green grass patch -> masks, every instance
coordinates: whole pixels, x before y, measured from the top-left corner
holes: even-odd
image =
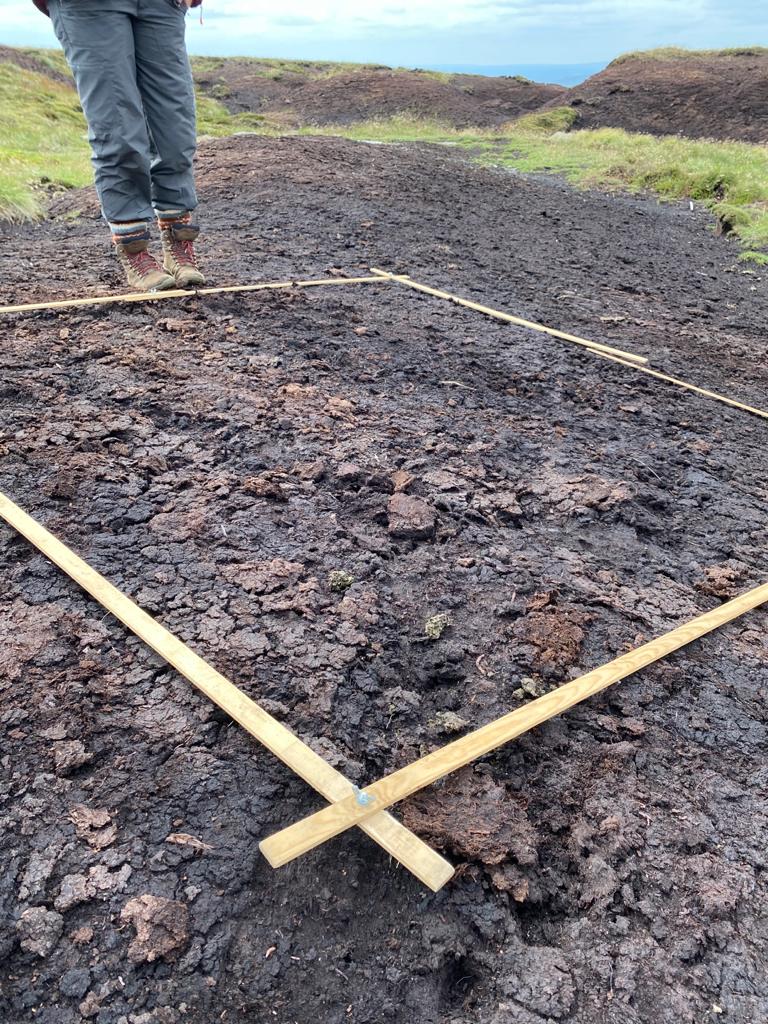
[[[65,58],[63,51],[59,49],[33,48],[28,47],[19,49],[20,53],[33,57],[41,65],[60,75],[62,75],[69,79],[72,78],[71,72]]]
[[[550,135],[560,131],[565,132],[570,131],[578,120],[579,115],[576,109],[572,107],[559,107],[546,110],[536,111],[523,116],[506,128],[517,133],[526,133]]]
[[[422,119],[406,113],[387,118],[370,120],[347,125],[303,126],[295,134],[308,135],[341,136],[358,141],[374,141],[390,143],[405,142],[421,142],[451,144],[474,144],[480,142],[482,138],[477,129],[458,129],[437,120]]]
[[[606,128],[592,131],[579,131],[542,136],[527,132],[513,133],[490,159],[497,163],[524,171],[550,170],[561,172],[574,183],[633,191],[649,190],[664,198],[697,200],[708,206],[727,228],[753,249],[768,247],[768,149],[746,143],[691,140],[671,136],[659,137]]]
[[[382,65],[347,62],[317,61],[306,61],[253,57],[221,57],[191,56],[190,61],[194,73],[213,73],[222,71],[230,64],[245,65],[255,75],[279,80],[286,75],[302,76],[311,79],[319,79],[356,71],[382,69]]]
[[[198,93],[196,101],[197,109],[198,136],[224,137],[240,132],[256,132],[260,134],[275,134],[277,130],[274,124],[262,115],[248,112],[233,114],[217,99]]]
[[[768,265],[768,253],[748,250],[740,254],[739,259],[741,262],[752,263],[762,266]]]
[[[85,134],[85,124],[75,92],[68,86],[52,80],[45,75],[23,69],[15,65],[2,63],[0,67],[0,219],[20,220],[38,217],[43,213],[44,190],[51,186],[62,188],[84,185],[90,180],[89,150]]]
[[[279,81],[288,76],[305,78],[309,80],[321,80],[339,75],[365,71],[384,71],[398,73],[411,73],[446,83],[471,76],[421,68],[393,67],[381,64],[367,63],[320,61],[306,61],[253,57],[220,57],[192,56],[190,60],[194,74],[213,74],[225,70],[230,62],[245,67],[254,75]],[[529,83],[523,76],[512,76],[518,81]]]

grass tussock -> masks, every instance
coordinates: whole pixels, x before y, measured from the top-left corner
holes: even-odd
[[[48,69],[56,74],[61,75],[69,79],[72,78],[70,70],[62,50],[55,49],[24,47],[25,48],[19,48],[19,52],[36,60],[41,67]]]
[[[398,73],[407,72],[444,82],[448,82],[470,76],[423,68],[391,67],[387,65],[371,63],[320,61],[306,61],[253,57],[218,57],[192,56],[191,61],[193,72],[211,74],[224,70],[228,62],[233,62],[246,67],[254,75],[279,81],[287,76],[304,78],[308,80],[321,80],[340,75],[364,71],[377,71]],[[529,82],[521,76],[514,76],[517,81]]]
[[[223,137],[242,132],[265,134],[274,134],[277,128],[265,116],[249,112],[233,114],[216,98],[198,93],[196,101],[198,136]]]
[[[739,261],[747,263],[753,263],[760,266],[764,266],[768,265],[768,253],[755,251],[745,251],[739,255]]]
[[[645,51],[634,51],[623,54],[613,60],[609,66],[616,66],[629,61],[648,61],[652,60],[661,61],[669,61],[725,58],[739,56],[768,56],[768,47],[754,46],[752,47],[738,47],[713,50],[692,50],[680,47],[662,47]]]
[[[501,133],[507,132],[549,135],[559,132],[567,132],[571,130],[580,118],[576,108],[564,106],[540,111],[535,111],[525,115],[500,129]]]
[[[382,65],[347,62],[319,61],[308,61],[252,57],[222,57],[192,56],[190,62],[194,73],[214,73],[222,70],[229,64],[235,63],[246,67],[255,75],[278,80],[285,75],[290,75],[316,79],[330,77],[334,75],[363,70],[389,70]]]
[[[425,77],[447,82],[456,76],[444,72],[415,68],[391,67],[386,65],[366,63],[319,61],[302,61],[247,57],[227,58],[205,57],[191,57],[192,72],[211,74],[224,70],[227,61],[235,61],[242,66],[246,67],[251,74],[277,81],[300,78],[310,81],[319,81],[341,75],[367,71],[375,71],[400,73],[408,71]],[[216,85],[227,88],[227,83],[221,78]]]
[[[424,119],[408,113],[404,113],[387,118],[373,119],[347,125],[303,126],[296,133],[302,135],[342,136],[357,141],[373,141],[385,143],[412,142],[455,144],[477,142],[481,137],[477,129],[458,129],[437,120]]]

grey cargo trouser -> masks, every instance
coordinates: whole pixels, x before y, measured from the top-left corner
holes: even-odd
[[[80,100],[88,123],[96,188],[107,222],[151,220],[154,210],[193,210],[197,205],[192,168],[196,144],[195,107],[193,84],[184,41],[186,4],[172,0],[49,0],[52,24],[74,74]]]

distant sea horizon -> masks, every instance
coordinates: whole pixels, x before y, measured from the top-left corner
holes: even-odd
[[[496,77],[509,76],[521,76],[540,83],[558,84],[571,87],[577,85],[605,68],[609,61],[572,64],[521,64],[499,65],[451,64],[440,64],[424,65],[425,69],[457,74],[469,74]]]

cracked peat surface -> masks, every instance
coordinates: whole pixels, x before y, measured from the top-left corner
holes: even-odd
[[[0,487],[356,783],[364,784],[767,579],[766,422],[557,341],[388,283],[6,316],[0,346]],[[758,609],[405,802],[395,813],[457,865],[457,877],[435,895],[354,830],[275,873],[258,853],[258,840],[321,806],[323,801],[9,528],[0,526],[0,1020],[5,1024],[210,1024],[214,1022],[488,1024],[698,1024],[710,1020],[754,1024],[768,1019],[766,910],[768,613]],[[654,366],[758,406],[768,406],[765,279],[737,262],[735,245],[713,235],[705,213],[641,198],[573,191],[561,182],[480,169],[441,149],[365,145],[330,139],[265,140],[243,137],[204,145],[200,157],[204,257],[212,284],[359,273],[378,265],[532,319],[647,355]],[[59,198],[45,224],[7,229],[0,242],[4,302],[121,290],[91,191]]]

